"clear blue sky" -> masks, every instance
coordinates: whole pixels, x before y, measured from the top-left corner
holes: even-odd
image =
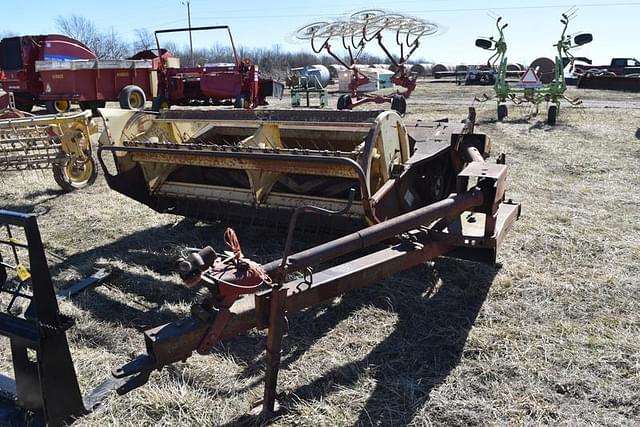
[[[624,0],[556,0],[515,1],[511,0],[407,0],[385,1],[342,0],[294,1],[243,0],[234,2],[214,0],[191,0],[192,26],[198,26],[226,24],[231,26],[237,44],[249,47],[270,47],[277,44],[288,50],[311,50],[306,43],[293,43],[291,34],[299,27],[310,22],[339,18],[361,9],[381,8],[436,21],[446,29],[438,36],[425,39],[415,56],[438,62],[453,63],[477,63],[486,61],[487,53],[473,46],[476,36],[494,35],[494,21],[487,15],[489,10],[504,17],[510,24],[507,33],[510,61],[515,62],[527,62],[540,56],[554,57],[552,45],[560,35],[560,13],[575,4],[579,7],[579,13],[569,27],[570,32],[588,31],[594,33],[594,42],[576,51],[576,55],[589,57],[598,62],[608,62],[611,57],[640,57],[636,34],[640,13],[640,1]],[[1,15],[0,33],[37,34],[56,32],[55,17],[63,15],[79,14],[93,21],[100,29],[107,30],[112,28],[126,39],[133,40],[135,28],[155,29],[186,26],[186,7],[178,0],[125,0],[91,1],[61,0],[34,1],[6,1]],[[195,46],[203,46],[207,41],[207,34],[202,34],[195,38]],[[175,38],[179,45],[187,39]]]

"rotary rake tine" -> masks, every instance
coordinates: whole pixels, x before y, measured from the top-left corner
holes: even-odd
[[[391,103],[391,108],[404,115],[406,109],[406,102],[415,88],[417,75],[412,74],[406,67],[407,61],[418,48],[422,37],[435,34],[439,28],[437,24],[417,18],[375,9],[369,9],[353,13],[347,21],[337,21],[333,23],[317,22],[302,27],[295,33],[295,37],[301,40],[309,40],[313,51],[318,54],[324,51],[352,72],[352,77],[349,83],[349,95],[342,95],[338,101],[338,109],[351,109],[365,103]],[[372,82],[369,76],[357,67],[358,62],[362,56],[366,45],[374,39],[397,70],[391,78],[392,83],[396,86],[404,88],[404,92],[397,91],[392,95],[372,94],[362,92],[361,87]],[[394,40],[400,52],[395,56],[383,41],[383,32],[394,32]],[[330,39],[339,39],[349,61],[344,60],[332,50]]]

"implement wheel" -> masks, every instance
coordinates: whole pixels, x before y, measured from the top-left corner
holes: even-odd
[[[556,123],[558,108],[556,105],[553,105],[549,107],[548,111],[547,124],[553,127]]]
[[[46,102],[46,108],[49,113],[56,114],[65,113],[69,111],[71,107],[71,102],[67,100],[56,100],[54,101],[50,101]]]
[[[55,182],[65,191],[71,191],[83,188],[94,183],[97,177],[97,171],[95,162],[93,158],[90,157],[84,161],[78,160],[69,160],[66,165],[55,165],[53,168],[53,174]]]
[[[152,111],[158,112],[165,109],[170,109],[170,105],[169,103],[164,96],[157,96],[157,97],[153,99],[152,104],[152,108],[151,106]]]
[[[352,108],[352,100],[350,95],[346,94],[339,96],[337,103],[337,109],[340,110],[351,110]]]
[[[129,85],[124,87],[121,91],[119,98],[120,106],[123,109],[127,109],[140,110],[144,108],[146,101],[146,97],[143,90],[139,87],[135,85]]]
[[[397,114],[403,115],[405,114],[407,105],[407,102],[405,97],[399,94],[397,94],[392,97],[391,105],[391,109],[399,113]]]
[[[497,115],[498,121],[502,121],[504,118],[508,116],[508,109],[506,105],[502,104],[500,105],[498,105],[497,111]]]

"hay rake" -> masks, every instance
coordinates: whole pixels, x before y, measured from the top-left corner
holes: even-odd
[[[48,115],[36,116],[10,109],[0,112],[0,173],[10,171],[25,171],[52,170],[54,179],[63,190],[69,191],[91,185],[95,180],[98,173],[91,155],[91,134],[97,131],[90,118],[90,111],[68,115]]]
[[[592,41],[593,37],[588,33],[578,34],[573,38],[566,34],[569,23],[576,15],[577,9],[573,8],[562,15],[560,22],[564,25],[559,41],[554,46],[557,50],[553,74],[553,80],[549,83],[545,84],[541,82],[536,70],[531,68],[526,72],[521,81],[513,85],[507,82],[507,45],[504,32],[508,25],[502,21],[502,17],[497,17],[496,26],[499,36],[496,41],[493,37],[476,39],[476,47],[495,52],[488,60],[488,66],[492,69],[498,69],[494,87],[495,95],[491,97],[485,94],[480,98],[474,98],[478,102],[486,102],[494,98],[497,102],[497,117],[500,122],[508,115],[507,99],[511,101],[516,105],[531,104],[535,110],[534,114],[538,113],[540,104],[545,103],[549,104],[547,120],[548,125],[555,125],[562,98],[573,105],[579,105],[582,101],[577,98],[570,98],[565,95],[567,87],[564,75],[565,68],[569,65],[573,66],[575,59],[571,53],[572,49],[586,44]],[[528,76],[536,77],[530,81],[525,78]]]
[[[437,24],[429,21],[396,13],[391,13],[380,10],[364,10],[352,14],[348,20],[329,22],[316,22],[300,28],[295,34],[296,39],[310,41],[312,50],[317,54],[324,51],[352,72],[349,87],[350,94],[341,95],[338,101],[338,110],[351,109],[365,103],[391,103],[391,108],[404,115],[408,99],[416,86],[417,73],[411,73],[407,61],[420,45],[421,37],[435,34],[439,28]],[[391,79],[394,84],[405,89],[402,93],[398,90],[396,94],[386,96],[362,93],[359,89],[370,82],[370,78],[358,69],[358,62],[367,44],[375,40],[396,69]],[[393,54],[383,41],[384,32],[395,33],[393,39],[397,45],[399,52],[397,56]],[[346,52],[348,60],[344,60],[334,51],[331,43],[337,41]]]

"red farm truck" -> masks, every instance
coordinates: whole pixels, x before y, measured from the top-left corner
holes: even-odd
[[[31,35],[3,38],[0,42],[0,88],[7,92],[13,92],[17,108],[29,112],[36,105],[44,105],[52,112],[69,109],[69,102],[65,99],[55,99],[43,100],[40,95],[44,92],[44,87],[36,68],[36,61],[69,61],[81,59],[96,59],[95,54],[84,44],[67,36],[53,34],[49,35]]]

